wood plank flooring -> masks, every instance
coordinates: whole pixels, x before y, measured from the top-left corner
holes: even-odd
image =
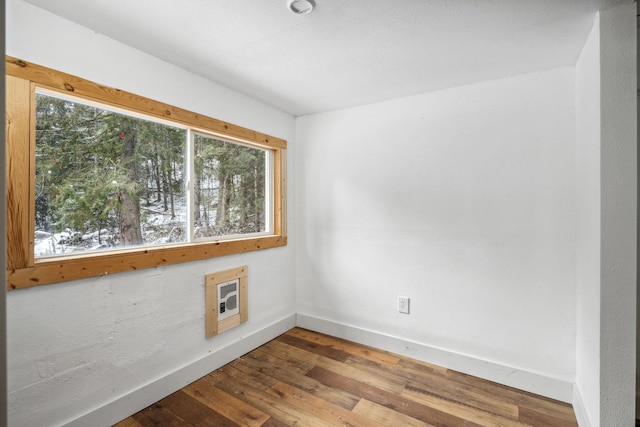
[[[269,427],[292,426],[408,426],[412,427],[445,426],[531,426],[576,427],[577,423],[572,406],[450,370],[303,329],[296,328],[122,421],[114,427],[183,426],[258,426]]]

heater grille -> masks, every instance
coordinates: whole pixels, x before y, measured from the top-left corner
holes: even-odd
[[[247,291],[248,273],[248,266],[244,266],[232,269],[209,274],[205,275],[205,333],[207,338],[212,337],[242,324],[248,320],[248,295]]]
[[[239,278],[231,281],[223,283],[217,285],[218,295],[218,303],[219,307],[218,314],[218,321],[226,319],[239,313],[238,298],[238,294]]]

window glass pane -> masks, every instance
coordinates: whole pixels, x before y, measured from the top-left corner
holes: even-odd
[[[45,94],[37,93],[36,110],[35,256],[39,257],[109,249],[119,249],[144,245],[159,245],[186,241],[185,155],[186,130]]]
[[[195,171],[194,184],[194,230],[195,238],[199,238],[264,232],[269,230],[266,213],[267,205],[267,193],[266,189],[269,154],[266,150],[246,146],[203,135],[198,134],[194,136]]]

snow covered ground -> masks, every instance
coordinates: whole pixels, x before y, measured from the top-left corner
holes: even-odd
[[[111,229],[94,230],[83,233],[66,227],[65,231],[57,232],[52,232],[40,230],[35,230],[34,241],[34,257],[39,258],[73,253],[90,252],[121,249],[124,248],[119,240],[117,230]],[[142,235],[145,245],[161,245],[186,241],[185,233],[187,218],[186,199],[179,199],[174,201],[175,205],[175,218],[171,218],[170,212],[164,212],[163,203],[155,203],[150,206],[144,206],[140,209],[144,214],[144,220],[141,225]]]

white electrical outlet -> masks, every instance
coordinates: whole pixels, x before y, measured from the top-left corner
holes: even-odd
[[[409,308],[410,304],[410,299],[409,297],[399,296],[398,299],[398,312],[401,313],[409,314],[410,310]]]

